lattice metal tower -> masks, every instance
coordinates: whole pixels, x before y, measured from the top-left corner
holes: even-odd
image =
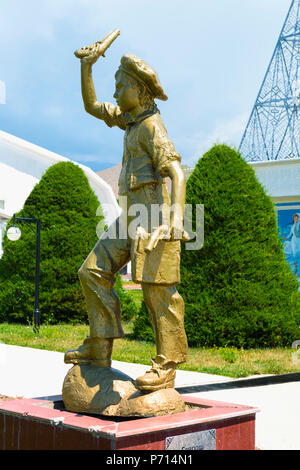
[[[270,63],[265,76],[240,144],[240,151],[243,157],[248,161],[280,160],[285,159],[300,158],[300,0],[293,0]]]

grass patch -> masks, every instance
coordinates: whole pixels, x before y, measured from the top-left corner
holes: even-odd
[[[189,355],[187,363],[180,366],[179,369],[192,370],[235,378],[239,378],[257,375],[279,374],[299,372],[300,366],[293,361],[293,354],[296,349],[287,348],[251,349],[247,350],[231,348],[189,348]]]
[[[258,349],[245,350],[233,348],[190,348],[187,362],[179,366],[180,369],[226,376],[234,378],[240,378],[254,375],[273,374],[279,374],[295,372],[299,372],[300,366],[292,359],[296,349],[288,348]],[[0,328],[0,341],[6,344],[63,352],[78,347],[89,334],[89,327],[85,325],[60,324],[56,325],[41,325],[39,333],[34,333],[32,327],[16,324],[1,323]],[[144,364],[150,364],[150,359],[155,356],[155,345],[149,342],[139,341],[132,338],[133,322],[123,323],[125,337],[114,342],[113,359],[119,361]]]
[[[0,326],[0,341],[7,344],[42,349],[63,352],[67,349],[71,349],[81,344],[84,339],[88,335],[89,329],[87,325],[71,325],[67,324],[49,325],[41,325],[39,333],[34,333],[32,326],[28,326],[17,324],[2,323]]]

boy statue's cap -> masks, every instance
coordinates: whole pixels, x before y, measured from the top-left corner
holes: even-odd
[[[124,72],[139,82],[140,82],[146,86],[154,97],[161,100],[166,101],[168,98],[163,89],[161,85],[157,74],[153,68],[141,59],[132,54],[125,54],[121,59],[121,64],[119,70]]]

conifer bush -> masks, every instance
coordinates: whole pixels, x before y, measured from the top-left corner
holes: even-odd
[[[281,242],[279,238],[275,210],[272,202],[257,179],[254,170],[246,163],[238,152],[225,145],[216,145],[199,160],[187,182],[186,199],[187,204],[204,204],[205,226],[205,236],[203,249],[188,252],[182,243],[181,266],[181,284],[177,287],[185,302],[185,328],[190,346],[231,346],[248,348],[259,347],[291,346],[294,340],[299,339],[300,311],[298,284],[285,259]],[[149,328],[150,323],[143,310],[138,321],[135,336],[145,339],[142,332]]]
[[[77,273],[81,265],[97,241],[96,226],[101,219],[95,215],[99,202],[89,185],[87,178],[79,167],[70,162],[61,162],[50,167],[43,176],[40,181],[33,189],[26,201],[23,208],[16,216],[39,218],[41,222],[40,288],[40,300],[41,322],[55,323],[60,322],[87,322],[86,307]],[[18,241],[13,242],[4,237],[4,253],[0,263],[0,321],[7,321],[24,323],[31,322],[34,306],[35,278],[35,246],[36,228],[34,224],[17,223],[21,229],[22,235]],[[10,220],[7,229],[13,224]]]

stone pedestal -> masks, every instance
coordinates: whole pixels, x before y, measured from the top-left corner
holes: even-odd
[[[5,450],[129,450],[133,451],[144,450],[152,451],[171,450],[251,450],[255,450],[255,419],[257,408],[180,395],[186,406],[186,411],[169,415],[147,418],[133,419],[104,417],[94,416],[66,411],[61,396],[42,399],[25,399],[0,402],[0,449]]]

